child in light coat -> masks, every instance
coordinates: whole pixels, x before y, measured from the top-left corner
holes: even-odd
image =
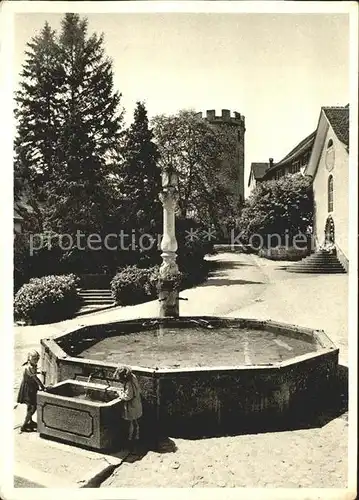
[[[137,378],[128,367],[118,367],[114,374],[114,378],[121,382],[121,386],[116,388],[120,398],[123,402],[121,413],[123,419],[129,422],[128,437],[129,443],[139,439],[139,424],[138,420],[142,415],[142,405],[140,389]]]

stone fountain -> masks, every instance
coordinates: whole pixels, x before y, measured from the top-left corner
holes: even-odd
[[[129,365],[138,378],[141,387],[144,411],[141,424],[143,437],[178,436],[204,436],[277,429],[302,414],[305,409],[319,403],[330,394],[337,372],[339,351],[324,332],[276,322],[212,317],[179,317],[178,268],[176,263],[175,210],[178,198],[176,173],[168,169],[162,174],[163,234],[161,245],[163,263],[160,269],[159,288],[159,317],[78,327],[54,337],[42,339],[42,363],[46,384],[53,384],[51,390],[38,394],[38,430],[42,436],[58,438],[69,442],[100,449],[121,445],[119,418],[119,401],[114,390],[117,383],[112,376],[119,363]]]

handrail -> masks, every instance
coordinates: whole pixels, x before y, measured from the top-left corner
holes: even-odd
[[[337,249],[337,253],[340,256],[336,255],[339,259],[344,268],[345,268],[346,272],[349,272],[349,260],[348,258],[341,248],[336,242],[335,244]]]
[[[346,259],[347,260],[349,261],[348,257],[346,255],[339,245],[338,246],[337,242],[335,242],[335,245],[339,251]]]

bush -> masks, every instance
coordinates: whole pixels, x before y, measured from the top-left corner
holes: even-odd
[[[137,252],[137,263],[125,267],[118,272],[111,282],[111,288],[113,297],[117,304],[122,305],[131,305],[158,298],[158,290],[159,270],[161,261],[160,250],[155,246],[148,252]],[[190,219],[179,219],[176,223],[177,225],[176,236],[178,244],[178,252],[177,263],[180,271],[175,285],[182,289],[191,287],[200,283],[205,280],[208,274],[209,267],[209,263],[204,260],[205,255],[213,252],[213,242],[207,240],[203,232],[204,228],[196,222]],[[198,230],[197,237],[192,239],[188,238],[191,229]]]
[[[38,233],[38,238],[41,238],[43,245],[41,248],[31,250],[30,245],[30,233],[23,233],[15,235],[14,242],[14,288],[15,292],[19,290],[21,286],[29,282],[31,278],[40,277],[70,274],[71,272],[63,258],[64,252],[59,246],[55,238],[50,237],[47,233]],[[39,242],[35,240],[36,244]]]
[[[45,323],[63,320],[72,316],[80,308],[81,300],[77,292],[78,278],[74,275],[51,275],[38,278],[33,278],[19,289],[15,296],[14,305],[14,314],[15,320],[21,320],[35,324]]]
[[[117,273],[111,282],[111,289],[115,302],[119,305],[133,305],[158,298],[159,272],[159,266],[154,266],[150,268],[146,269],[139,268],[135,266],[128,266]],[[162,282],[162,286],[175,286],[180,290],[191,287],[203,281],[207,277],[209,267],[207,262],[203,261],[197,261],[195,266],[186,267],[186,270],[180,270],[178,275],[172,284],[166,280]]]
[[[258,256],[264,258],[271,260],[286,261],[297,261],[302,259],[308,255],[308,248],[300,248],[280,246],[274,248],[266,249],[268,248],[263,248],[258,251]]]
[[[111,282],[111,289],[113,297],[117,304],[122,305],[130,305],[140,303],[150,299],[157,297],[157,290],[156,286],[158,277],[159,267],[156,266],[146,269],[139,268],[135,266],[127,266],[115,275]]]

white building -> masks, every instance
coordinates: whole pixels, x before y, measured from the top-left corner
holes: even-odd
[[[348,270],[349,240],[348,236],[349,230],[349,105],[342,107],[322,107],[320,114],[316,134],[310,158],[304,174],[312,177],[313,181],[314,203],[314,225],[313,230],[316,246],[330,241],[335,244],[337,255],[344,267]]]

